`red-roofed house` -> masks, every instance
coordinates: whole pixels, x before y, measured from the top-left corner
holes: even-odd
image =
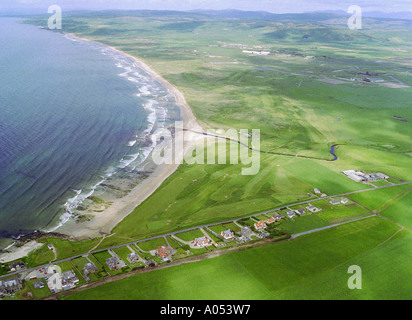
[[[264,221],[260,220],[259,222],[254,224],[255,229],[258,230],[266,228],[266,225]]]
[[[196,239],[191,243],[195,244],[193,245],[197,247],[202,247],[207,245],[211,242],[210,241],[207,237],[202,237],[198,238],[194,238]]]
[[[233,232],[229,229],[225,231],[222,231],[221,234],[224,239],[230,239],[234,237],[234,232]]]

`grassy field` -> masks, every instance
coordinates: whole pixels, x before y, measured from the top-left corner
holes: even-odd
[[[195,238],[199,238],[204,236],[204,235],[200,229],[195,229],[197,230],[193,230],[181,233],[176,234],[175,236],[180,239],[187,242],[194,240]]]
[[[103,240],[99,248],[206,224],[231,220],[306,200],[315,187],[331,195],[369,188],[342,175],[340,171],[352,169],[388,174],[391,182],[412,181],[411,160],[412,110],[410,106],[412,79],[410,75],[411,22],[404,20],[369,19],[365,29],[352,32],[333,16],[316,14],[280,16],[263,20],[255,18],[235,19],[187,13],[120,13],[106,12],[93,14],[81,13],[66,16],[63,32],[68,32],[113,46],[144,61],[182,92],[200,123],[206,129],[260,129],[260,171],[254,176],[241,175],[242,164],[182,165],[148,198],[111,231],[116,234]],[[74,295],[69,298],[168,299],[200,299],[347,298],[351,299],[411,297],[412,287],[400,280],[410,277],[408,270],[410,237],[406,229],[386,242],[401,226],[377,218],[370,218],[279,244],[237,252],[212,259],[137,276]],[[412,228],[410,184],[350,195],[351,199],[366,207],[357,206],[351,201],[345,205],[332,206],[326,201],[319,201],[322,212],[285,221],[280,225],[291,234],[371,214],[369,209],[408,228]],[[59,259],[89,250],[101,239],[75,242],[52,239],[42,241],[55,244]],[[352,291],[347,288],[347,267],[351,264],[362,264],[365,269],[364,290]],[[27,257],[27,266],[45,263],[55,258],[46,245]],[[385,83],[377,84],[350,80],[367,71],[380,74]],[[145,251],[156,249],[164,239],[138,244]],[[270,55],[260,56],[243,52],[243,50],[270,51]],[[396,279],[391,285],[390,270],[392,261],[396,263]],[[189,241],[200,235],[198,231],[186,233],[183,240]],[[335,144],[338,161],[331,161],[330,147]],[[39,19],[30,23],[44,24],[46,20]]]
[[[153,67],[156,71],[182,91],[200,123],[206,128],[261,129],[261,150],[280,153],[277,155],[262,154],[260,170],[255,177],[240,176],[241,165],[182,165],[159,189],[113,230],[117,235],[104,240],[101,247],[122,242],[122,237],[133,239],[146,237],[210,222],[217,222],[239,217],[295,202],[317,187],[329,195],[366,188],[339,174],[343,170],[356,168],[368,171],[381,171],[397,179],[412,180],[409,165],[411,161],[410,123],[397,120],[394,116],[411,119],[412,111],[408,107],[412,81],[405,69],[409,62],[407,51],[411,41],[406,35],[411,26],[405,21],[397,21],[396,27],[387,21],[377,19],[369,21],[369,28],[353,33],[337,22],[331,23],[329,15],[279,16],[274,20],[247,19],[247,23],[237,20],[185,13],[132,13],[125,15],[107,12],[89,16],[82,14],[68,16],[63,30],[110,45],[142,59]],[[358,72],[378,72],[387,83],[397,82],[392,77],[405,85],[399,88],[349,81],[353,77],[359,77]],[[249,48],[270,51],[269,56],[258,56],[241,52]],[[330,163],[329,147],[340,142],[336,150],[339,160]],[[402,41],[391,41],[395,37]],[[327,20],[328,26],[322,25]]]
[[[139,275],[114,283],[107,284],[97,288],[76,293],[67,298],[72,299],[268,299],[289,298],[308,299],[341,297],[350,298],[361,298],[371,295],[379,299],[411,296],[411,286],[408,282],[399,283],[403,291],[398,291],[398,286],[392,284],[390,277],[392,265],[389,258],[396,256],[396,261],[401,261],[404,268],[398,266],[395,270],[401,270],[403,275],[409,275],[410,270],[405,266],[412,261],[412,254],[398,255],[399,250],[406,253],[410,245],[410,233],[401,233],[386,242],[393,234],[399,230],[398,226],[379,218],[369,218],[364,220],[311,234],[294,240],[231,253],[215,258]],[[353,291],[348,289],[347,284],[349,276],[347,272],[348,267],[354,264],[362,266],[364,278],[362,290]],[[409,241],[408,246],[401,248],[401,244]],[[393,252],[394,247],[398,250]]]
[[[160,238],[152,240],[151,240],[138,243],[138,247],[142,249],[144,251],[149,251],[157,249],[160,246],[166,246],[167,244],[164,238]]]

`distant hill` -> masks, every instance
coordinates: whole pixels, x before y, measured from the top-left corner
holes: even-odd
[[[378,11],[373,11],[365,12],[365,11],[361,13],[364,17],[394,19],[401,19],[412,20],[412,12],[405,11],[401,12],[390,12],[390,13]],[[326,13],[340,15],[350,15],[350,14],[343,10],[324,10],[326,11],[307,12],[308,14],[319,13]]]

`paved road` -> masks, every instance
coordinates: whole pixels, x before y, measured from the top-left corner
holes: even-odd
[[[258,213],[253,214],[245,217],[233,219],[226,221],[206,224],[190,228],[169,233],[151,237],[114,246],[107,248],[96,250],[91,251],[64,259],[56,261],[51,262],[51,263],[20,271],[15,272],[0,276],[0,279],[22,273],[30,272],[40,268],[69,261],[73,259],[86,256],[89,254],[94,254],[100,252],[106,251],[110,249],[115,249],[127,246],[136,243],[162,238],[168,236],[173,235],[184,232],[212,226],[234,222],[240,219],[255,217],[264,214],[270,213],[285,207],[306,204],[322,199],[327,199],[365,192],[375,190],[394,187],[408,184],[412,184],[412,181],[408,181],[392,185],[383,186],[354,191],[326,197],[321,198],[317,198],[288,205],[286,205],[273,209]],[[338,226],[339,225],[363,219],[367,218],[371,216],[361,218],[321,228],[308,231],[298,234],[293,235],[294,238],[306,234]]]

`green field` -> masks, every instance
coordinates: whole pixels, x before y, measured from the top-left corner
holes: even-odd
[[[137,244],[139,248],[140,248],[144,251],[151,251],[156,249],[160,246],[166,246],[167,244],[164,238],[157,238],[157,239],[141,242]]]
[[[290,234],[299,233],[301,232],[319,228],[330,225],[327,221],[321,218],[316,214],[310,214],[312,215],[300,216],[296,216],[281,224],[280,227],[282,230]]]
[[[241,169],[250,166],[241,164],[183,164],[161,184],[159,188],[112,230],[113,235],[104,239],[98,249],[207,224],[233,220],[307,200],[317,187],[328,196],[372,188],[345,177],[341,172],[349,169],[386,173],[392,183],[412,181],[411,108],[412,85],[410,53],[412,23],[407,20],[369,18],[364,29],[353,32],[333,14],[280,15],[263,19],[252,17],[242,19],[185,12],[110,12],[66,14],[63,31],[112,46],[142,60],[182,92],[200,124],[206,129],[260,129],[260,171],[254,176],[241,175]],[[305,299],[341,298],[348,299],[411,297],[412,287],[401,279],[409,279],[408,263],[412,262],[409,250],[412,225],[410,184],[373,190],[347,196],[354,201],[334,206],[323,200],[312,202],[324,211],[282,221],[280,228],[289,233],[297,233],[377,213],[388,220],[370,218],[300,237],[294,240],[232,253],[212,259],[143,274],[72,295],[72,299],[273,299],[282,298]],[[49,238],[40,240],[45,245],[28,256],[25,261],[28,266],[43,264],[55,259],[46,244],[53,242],[59,259],[86,252],[95,246],[101,239],[74,241]],[[354,291],[347,289],[347,267],[352,264],[362,265],[365,277],[363,290]],[[350,80],[367,71],[377,73],[385,80],[382,84]],[[162,238],[137,244],[145,251],[153,250],[166,242]],[[204,234],[197,230],[176,235],[186,242]],[[245,54],[244,49],[270,51],[270,55]],[[44,25],[47,19],[34,17],[29,23]],[[240,228],[231,225],[210,227],[219,234],[222,228]],[[105,265],[106,252],[94,255]],[[330,153],[331,146],[336,144],[337,162]],[[242,147],[233,142],[222,141],[220,145]],[[242,223],[253,227],[255,221],[248,219]],[[196,254],[205,253],[207,249],[191,250]],[[178,257],[184,257],[184,250],[179,248]],[[403,226],[403,231],[390,238]],[[376,186],[387,185],[377,181]]]
[[[370,19],[368,28],[354,33],[337,22],[330,24],[329,15],[279,16],[274,21],[249,18],[247,23],[229,18],[199,15],[192,13],[171,13],[135,12],[122,15],[108,12],[91,15],[71,14],[65,18],[64,32],[69,32],[110,45],[144,60],[166,79],[181,90],[199,121],[205,128],[261,129],[261,150],[278,154],[261,154],[260,172],[252,177],[240,175],[242,165],[183,165],[161,185],[159,189],[128,216],[112,231],[117,234],[104,240],[100,248],[121,243],[125,238],[138,239],[205,224],[238,218],[302,200],[315,187],[330,195],[367,188],[364,184],[354,182],[339,173],[343,170],[354,168],[366,171],[381,171],[399,180],[412,180],[410,144],[411,129],[407,122],[396,120],[395,115],[411,120],[412,112],[408,106],[410,99],[412,79],[404,68],[410,59],[405,50],[411,43],[407,35],[410,27],[407,21],[396,21],[396,28],[386,20]],[[392,75],[405,86],[394,88],[381,85],[352,82],[350,78],[365,70]],[[241,44],[245,47],[261,46],[272,53],[267,56],[257,56],[243,53],[241,49],[230,44]],[[335,149],[340,160],[332,162],[329,147],[336,143],[342,144]],[[388,84],[396,80],[382,76]],[[45,24],[42,19],[30,23]],[[302,41],[302,35],[307,35],[309,40]],[[402,39],[394,43],[393,38]]]
[[[120,281],[70,295],[68,299],[229,299],[316,299],[340,297],[358,299],[370,296],[378,299],[406,297],[411,297],[412,287],[409,282],[397,283],[393,284],[391,259],[402,262],[402,266],[395,266],[407,279],[411,272],[407,266],[412,260],[409,248],[411,244],[410,233],[401,233],[386,242],[389,238],[399,230],[398,226],[379,218],[369,218],[364,220],[351,223],[298,238],[294,240],[231,253],[215,258],[134,276]],[[347,272],[348,267],[355,264],[361,266],[364,278],[362,290],[349,290],[347,284],[349,276]],[[410,243],[404,247],[398,246],[406,242]],[[402,277],[397,277],[401,282]]]
[[[175,234],[176,237],[184,241],[189,242],[197,238],[203,237],[204,235],[200,229],[195,229],[197,230],[193,230],[181,233]]]

